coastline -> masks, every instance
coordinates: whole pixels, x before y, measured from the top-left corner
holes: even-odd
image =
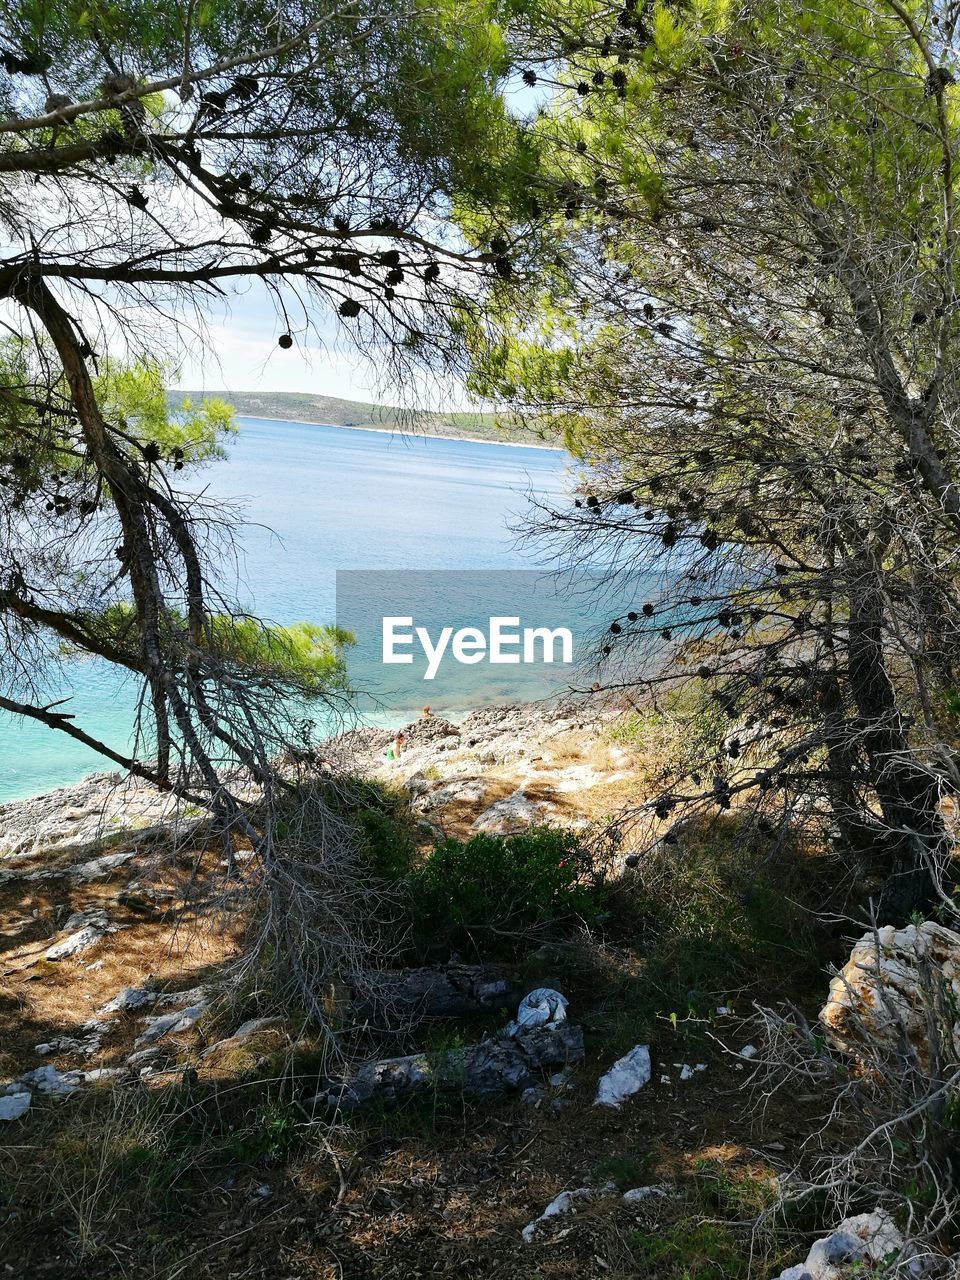
[[[236,416],[238,421],[244,419],[281,422],[286,422],[295,425],[314,425],[346,430],[353,430],[406,438],[424,438],[507,447],[534,449],[565,454],[566,450],[559,446],[467,436],[457,436],[425,431],[405,431],[401,428],[376,427],[372,425],[342,424],[275,416],[263,414],[238,414]]]

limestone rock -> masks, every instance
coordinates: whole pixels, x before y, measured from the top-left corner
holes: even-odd
[[[274,1016],[250,1019],[245,1022],[230,1036],[209,1046],[203,1052],[201,1056],[205,1058],[215,1053],[239,1047],[252,1037],[263,1031],[278,1025],[282,1022],[281,1018]]]
[[[57,789],[44,795],[0,805],[0,855],[27,857],[42,853],[103,853],[103,847],[116,839],[134,837],[139,841],[175,818],[178,807],[178,800],[139,779],[123,778],[118,772],[89,774],[76,785]]]
[[[81,1027],[81,1036],[63,1035],[35,1046],[35,1051],[43,1057],[56,1053],[68,1053],[87,1057],[91,1057],[100,1050],[103,1038],[110,1029],[108,1025],[96,1019],[91,1019]]]
[[[69,917],[62,931],[66,936],[46,950],[43,958],[49,961],[57,961],[70,957],[88,949],[97,943],[109,932],[115,931],[117,926],[112,924],[105,911],[98,907],[92,907],[75,913]]]
[[[624,1205],[631,1206],[651,1200],[667,1198],[671,1193],[673,1188],[665,1184],[654,1184],[626,1190],[622,1195],[621,1200]]]
[[[0,1120],[14,1120],[23,1116],[31,1105],[32,1095],[27,1090],[0,1097]]]
[[[138,1009],[154,1003],[157,999],[157,993],[147,987],[134,987],[124,986],[114,997],[99,1008],[97,1012],[101,1015],[116,1012],[125,1012]]]
[[[891,1219],[884,1211],[878,1209],[872,1212],[845,1219],[832,1234],[815,1242],[809,1252],[805,1262],[788,1268],[775,1280],[853,1280],[892,1260],[900,1260],[906,1264],[906,1271],[896,1273],[920,1277],[926,1272],[925,1262],[913,1246],[907,1244]]]
[[[168,1035],[181,1034],[192,1029],[205,1011],[207,1007],[207,1000],[169,1013],[145,1019],[145,1031],[134,1041],[135,1047],[150,1044]]]
[[[118,867],[123,865],[134,857],[134,850],[127,850],[103,855],[77,864],[71,868],[71,875],[78,880],[89,881],[107,877]]]
[[[953,1012],[960,1003],[960,935],[932,921],[897,929],[890,925],[864,935],[855,946],[845,967],[831,982],[828,1000],[819,1017],[834,1047],[861,1058],[868,1051],[897,1051],[903,1035],[915,1051],[921,1067],[926,1067],[929,1059],[928,1026],[932,1006],[943,1037],[960,1056],[960,1023]]]
[[[535,800],[526,795],[522,788],[518,788],[508,796],[489,806],[472,824],[472,830],[494,834],[508,834],[518,832],[534,824],[543,823],[552,811],[551,807],[543,802]]]
[[[83,1073],[79,1071],[68,1071],[61,1073],[51,1064],[46,1064],[30,1071],[19,1077],[15,1084],[22,1086],[27,1086],[43,1094],[64,1095],[72,1092],[83,1082]]]
[[[412,808],[417,812],[429,812],[453,803],[474,804],[482,802],[487,789],[486,785],[478,779],[452,781],[422,793],[413,801]]]
[[[563,1191],[548,1204],[541,1215],[523,1228],[522,1237],[525,1243],[532,1243],[543,1233],[544,1225],[557,1216],[576,1212],[577,1205],[610,1193],[616,1189],[613,1181],[596,1188],[584,1187]]]

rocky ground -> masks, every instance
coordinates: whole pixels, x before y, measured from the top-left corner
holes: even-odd
[[[568,952],[543,949],[510,978],[512,986],[562,988],[584,1052],[534,1086],[475,1101],[447,1088],[352,1112],[317,1110],[318,1082],[330,1067],[308,1029],[272,1012],[261,993],[248,1007],[221,999],[225,974],[243,946],[243,885],[225,886],[223,851],[207,844],[200,814],[179,809],[145,785],[100,773],[48,796],[0,807],[0,1258],[6,1274],[22,1277],[342,1277],[487,1276],[566,1277],[647,1276],[662,1280],[765,1277],[804,1257],[812,1236],[770,1222],[760,1235],[743,1224],[757,1220],[824,1111],[822,1097],[764,1094],[754,1047],[749,978],[735,991],[719,972],[715,990],[680,993],[671,1005],[643,956],[626,946],[585,942]],[[641,797],[648,764],[640,747],[618,740],[609,718],[530,707],[476,711],[458,725],[430,717],[409,726],[399,760],[384,758],[392,734],[361,729],[323,748],[326,762],[402,790],[423,835],[518,831],[535,822],[587,828]],[[432,1022],[423,1048],[444,1052],[497,1035],[516,1008],[489,1003],[470,1018]],[[644,1081],[617,1106],[596,1106],[598,1081],[629,1051],[620,1080],[642,1062]]]

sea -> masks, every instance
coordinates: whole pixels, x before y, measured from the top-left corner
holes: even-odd
[[[217,566],[225,592],[261,618],[278,623],[353,621],[337,614],[338,570],[342,596],[376,582],[377,573],[396,588],[405,571],[438,606],[452,583],[461,599],[493,589],[504,598],[496,607],[511,607],[514,588],[521,596],[534,573],[547,582],[548,557],[521,532],[536,507],[569,500],[574,481],[571,459],[559,450],[244,417],[226,444],[226,454],[189,478],[188,484],[239,513],[241,522],[233,535],[236,549]],[[41,725],[0,713],[0,803],[76,782],[88,772],[116,767],[92,750]],[[87,732],[121,751],[132,741],[137,685],[98,659],[78,658],[51,667],[44,692],[48,702],[59,698]],[[374,698],[359,714],[381,724],[402,724],[417,702],[433,703],[433,714],[460,714],[468,704],[517,693],[507,677],[491,686],[489,665],[469,670],[445,705],[440,685],[408,686],[397,694]],[[582,598],[574,608],[590,613]],[[546,588],[556,604],[557,587]]]

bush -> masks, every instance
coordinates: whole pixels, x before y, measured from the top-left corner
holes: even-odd
[[[637,1276],[658,1280],[728,1280],[745,1280],[750,1273],[750,1242],[739,1242],[731,1230],[721,1224],[706,1222],[695,1219],[684,1219],[653,1234],[633,1232],[632,1241]]]
[[[605,907],[606,891],[603,875],[595,870],[590,855],[574,832],[541,827],[511,836],[479,834],[464,842],[450,838],[437,843],[424,862],[407,876],[413,945],[442,947],[472,958],[510,958],[540,936],[554,937],[582,921],[595,923]]]

